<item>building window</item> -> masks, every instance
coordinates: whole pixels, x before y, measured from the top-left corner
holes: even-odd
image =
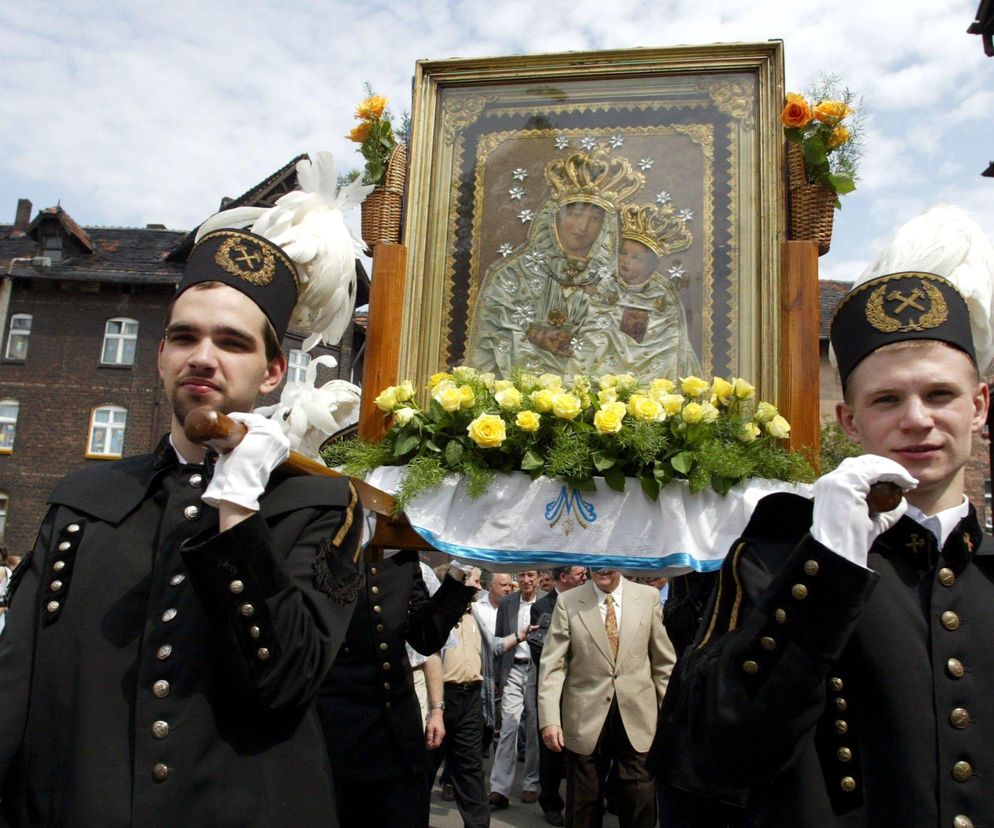
[[[25,360],[27,355],[33,317],[29,314],[13,314],[10,319],[10,323],[6,354],[6,359]]]
[[[288,382],[305,382],[307,368],[311,360],[311,355],[301,350],[291,349],[289,353],[287,379]]]
[[[4,493],[0,493],[0,541],[4,537],[6,517],[8,509],[8,496]]]
[[[93,410],[89,432],[86,456],[92,458],[120,458],[122,454],[127,415],[127,409],[117,406],[101,406]]]
[[[984,518],[985,530],[989,533],[994,532],[994,515],[992,515],[992,491],[991,478],[985,479],[984,494]]]
[[[106,321],[101,360],[102,364],[115,365],[133,365],[139,324],[136,320],[125,318],[116,318]]]
[[[19,410],[19,404],[16,400],[7,400],[0,401],[0,454],[8,454],[13,451],[16,427]]]

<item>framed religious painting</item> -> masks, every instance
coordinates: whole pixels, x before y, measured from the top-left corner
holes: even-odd
[[[566,375],[633,373],[641,379],[740,374],[774,395],[778,384],[780,243],[784,236],[782,135],[777,117],[783,97],[782,43],[769,43],[419,62],[415,74],[410,170],[405,233],[409,256],[399,374],[422,383],[436,370],[465,364],[506,377],[518,370]]]

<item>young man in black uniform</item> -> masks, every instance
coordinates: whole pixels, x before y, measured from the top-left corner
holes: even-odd
[[[661,774],[677,788],[746,806],[750,825],[834,826],[928,825],[967,828],[994,823],[994,551],[964,493],[964,467],[971,454],[971,440],[986,421],[990,393],[977,374],[991,359],[991,291],[994,251],[977,226],[956,208],[937,208],[907,225],[836,310],[831,334],[846,398],[836,409],[840,425],[866,451],[816,482],[813,503],[790,494],[765,497],[726,559],[698,637],[679,663],[666,698],[656,753]],[[905,500],[893,511],[875,512],[866,500],[872,483],[891,480],[905,490]],[[664,825],[714,825],[693,808],[664,815]]]
[[[333,781],[313,701],[344,637],[359,584],[355,561],[363,520],[354,489],[346,479],[287,476],[278,470],[289,444],[276,424],[250,412],[257,396],[277,388],[287,367],[279,345],[296,298],[296,273],[284,251],[262,237],[241,230],[220,230],[203,236],[192,252],[159,349],[159,371],[173,411],[170,429],[154,453],[89,467],[65,477],[48,500],[51,506],[14,591],[8,629],[0,642],[0,809],[11,825],[207,825],[334,826]],[[204,405],[230,413],[248,427],[244,441],[214,464],[183,432],[188,411]]]

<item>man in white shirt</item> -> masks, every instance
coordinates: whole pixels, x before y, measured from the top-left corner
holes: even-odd
[[[483,755],[487,757],[495,732],[498,728],[495,676],[495,661],[492,642],[495,636],[497,611],[501,601],[512,591],[512,580],[510,575],[505,573],[491,573],[487,589],[471,607],[481,632],[483,645],[482,662],[483,679],[482,694],[482,703],[484,716]]]

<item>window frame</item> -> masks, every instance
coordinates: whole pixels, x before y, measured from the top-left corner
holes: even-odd
[[[140,324],[138,320],[128,317],[113,317],[106,320],[104,334],[101,344],[100,357],[100,365],[114,367],[133,367],[137,351],[137,341]],[[109,340],[116,340],[116,354],[118,358],[114,361],[106,361],[105,357],[107,346]],[[130,363],[122,360],[125,343],[129,340],[134,342]],[[108,330],[109,326],[114,323],[121,323],[121,332],[113,333]],[[128,324],[134,324],[135,332],[132,336],[123,331]]]
[[[16,429],[19,416],[19,410],[20,404],[18,400],[8,398],[0,400],[0,407],[5,406],[16,406],[16,410],[11,421],[0,413],[0,455],[8,455],[13,453],[16,436]],[[4,426],[9,424],[12,425],[11,436],[9,445],[5,445],[5,433]]]
[[[312,359],[311,354],[300,349],[290,349],[287,355],[287,372],[286,381],[302,383],[306,381],[307,369]],[[298,355],[305,360],[302,365],[294,361],[294,355]]]
[[[8,335],[4,353],[5,359],[18,362],[22,362],[26,361],[30,348],[30,340],[33,324],[33,314],[25,313],[15,313],[10,316],[8,324]],[[18,356],[12,353],[12,344],[15,336],[24,339],[24,352],[22,356]],[[15,329],[15,320],[28,320],[28,324],[26,329],[21,328]]]
[[[119,459],[123,456],[124,441],[127,427],[128,409],[123,406],[112,404],[106,404],[94,407],[91,411],[84,456],[88,459],[114,460]],[[97,427],[106,429],[107,433],[104,438],[102,448],[106,450],[102,452],[94,452],[94,432]],[[113,446],[113,433],[118,428],[121,433],[120,443],[121,449],[118,454],[107,450]],[[105,411],[111,415],[107,423],[97,423],[97,413]],[[114,413],[124,413],[124,421],[119,425],[113,422]]]

